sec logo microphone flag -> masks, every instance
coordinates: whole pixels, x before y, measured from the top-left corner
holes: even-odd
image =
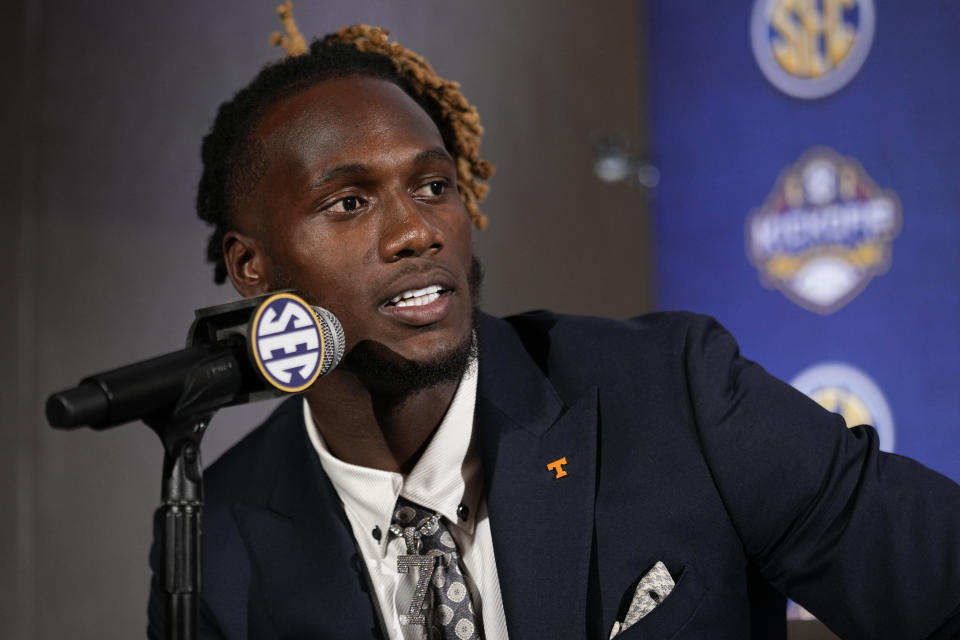
[[[265,299],[256,312],[250,326],[250,346],[253,360],[264,379],[279,390],[286,392],[299,392],[311,386],[320,375],[328,347],[319,321],[312,307],[297,295],[290,293],[277,293]]]

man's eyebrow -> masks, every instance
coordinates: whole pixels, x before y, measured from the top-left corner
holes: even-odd
[[[359,178],[369,173],[370,167],[361,163],[351,163],[325,169],[317,179],[311,182],[310,189],[316,190],[335,180],[345,178]],[[452,156],[442,147],[423,150],[414,156],[413,164],[422,165],[438,161],[456,166]]]
[[[354,178],[362,176],[367,173],[369,169],[366,165],[359,163],[353,163],[334,167],[324,170],[320,176],[310,184],[310,189],[317,189],[322,187],[332,181],[342,178]]]
[[[438,147],[425,150],[418,153],[414,159],[414,163],[419,165],[426,164],[432,161],[440,161],[456,165],[452,157],[446,149]]]

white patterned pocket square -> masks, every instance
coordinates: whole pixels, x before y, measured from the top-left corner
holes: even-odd
[[[655,609],[671,592],[675,584],[674,580],[664,564],[658,561],[640,580],[635,590],[631,603],[623,621],[614,622],[610,635],[611,640],[620,633],[624,631]]]

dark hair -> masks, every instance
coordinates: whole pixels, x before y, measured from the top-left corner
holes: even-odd
[[[320,82],[335,78],[362,76],[379,78],[395,83],[416,101],[436,123],[448,150],[456,160],[460,195],[474,225],[482,230],[487,220],[478,207],[489,187],[480,181],[492,176],[493,167],[479,157],[479,144],[482,131],[477,112],[460,93],[458,84],[441,79],[423,58],[395,43],[388,43],[386,30],[355,24],[313,42],[308,51],[265,66],[253,80],[230,100],[220,106],[214,124],[202,143],[203,172],[198,186],[197,215],[214,228],[208,242],[207,257],[215,266],[215,283],[224,283],[227,274],[222,248],[223,237],[233,224],[232,212],[236,202],[256,186],[266,170],[265,150],[251,135],[264,114],[275,104]]]

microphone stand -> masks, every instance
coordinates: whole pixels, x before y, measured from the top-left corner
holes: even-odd
[[[161,497],[163,516],[161,582],[165,597],[165,633],[167,640],[193,640],[197,638],[199,596],[202,590],[202,545],[203,473],[200,444],[207,427],[216,410],[228,404],[238,380],[243,376],[233,353],[225,352],[206,358],[192,369],[186,379],[179,399],[171,412],[142,420],[160,437],[164,450]],[[246,337],[246,324],[252,311],[263,298],[254,298],[198,310],[188,336],[188,344],[196,345],[209,344],[228,336],[242,343]],[[275,390],[251,394],[246,400],[277,395]]]
[[[196,640],[197,632],[199,595],[202,589],[201,533],[203,500],[203,474],[200,443],[215,411],[228,403],[224,400],[231,395],[224,390],[233,388],[235,384],[230,375],[224,376],[222,372],[227,371],[239,375],[235,354],[230,351],[212,355],[197,364],[186,378],[183,391],[175,410],[142,420],[159,436],[164,448],[161,495],[163,524],[161,533],[162,557],[160,579],[165,595],[166,640]]]
[[[203,501],[203,484],[200,442],[214,412],[206,412],[187,418],[147,423],[161,438],[164,449],[162,480],[162,559],[160,580],[165,594],[166,639],[171,640],[193,640],[197,639],[198,605],[202,584],[201,539],[201,524]]]

